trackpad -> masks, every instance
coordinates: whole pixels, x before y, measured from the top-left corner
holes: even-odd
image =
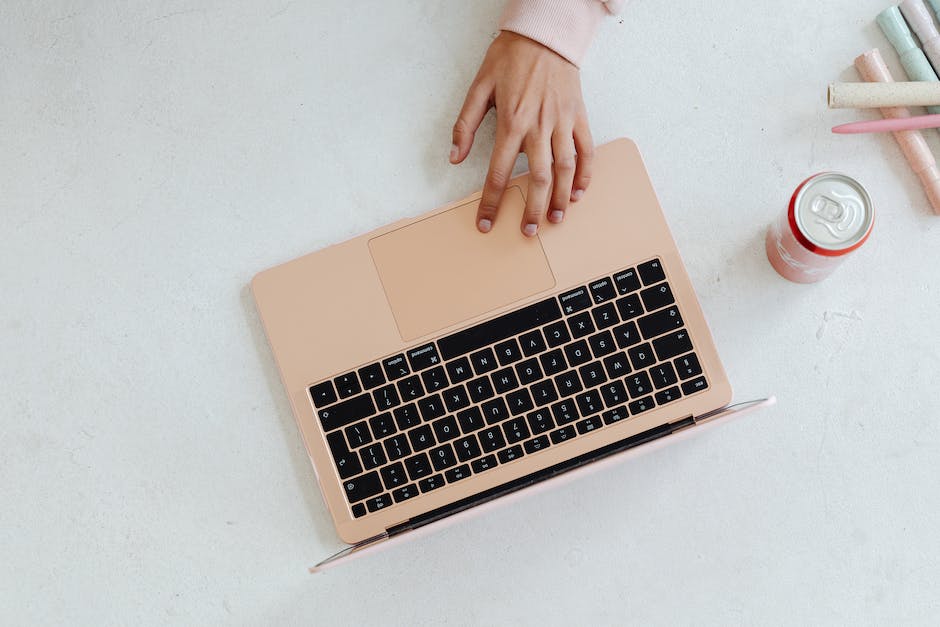
[[[403,340],[409,341],[554,287],[555,280],[538,237],[526,238],[520,233],[519,226],[524,207],[524,199],[518,187],[512,187],[505,192],[500,212],[492,231],[487,234],[480,234],[473,225],[479,201],[473,201],[370,240],[369,247]]]

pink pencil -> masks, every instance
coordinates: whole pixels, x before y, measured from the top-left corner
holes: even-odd
[[[851,134],[901,131],[934,128],[940,128],[940,114],[926,115],[866,121],[844,124],[832,128],[832,133],[845,134]]]

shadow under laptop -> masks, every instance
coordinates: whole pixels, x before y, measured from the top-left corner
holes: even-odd
[[[279,373],[262,326],[249,285],[245,285],[241,290],[241,300],[257,354],[259,358],[276,412],[297,482],[311,517],[317,537],[325,546],[334,546],[339,544],[331,518],[322,501],[316,477],[306,452],[280,379]],[[306,558],[314,562],[322,556],[312,553]]]

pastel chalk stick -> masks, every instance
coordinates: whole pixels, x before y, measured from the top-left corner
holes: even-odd
[[[894,6],[884,10],[877,16],[876,21],[883,32],[898,54],[903,67],[910,81],[939,81],[938,77],[925,54],[918,46],[910,29],[898,7]],[[930,113],[940,113],[940,101],[936,101],[937,106],[929,106]]]

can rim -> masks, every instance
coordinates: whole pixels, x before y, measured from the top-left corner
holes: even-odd
[[[875,214],[871,200],[866,189],[852,177],[835,171],[825,171],[813,175],[801,182],[792,196],[788,208],[788,220],[791,231],[799,243],[809,251],[823,256],[832,257],[843,256],[857,249],[865,243],[871,234],[875,220]],[[797,224],[795,209],[802,194],[811,182],[820,177],[834,175],[845,176],[856,183],[870,210],[871,218],[865,233],[857,242],[848,247],[842,248],[829,248],[813,242],[804,234]]]

